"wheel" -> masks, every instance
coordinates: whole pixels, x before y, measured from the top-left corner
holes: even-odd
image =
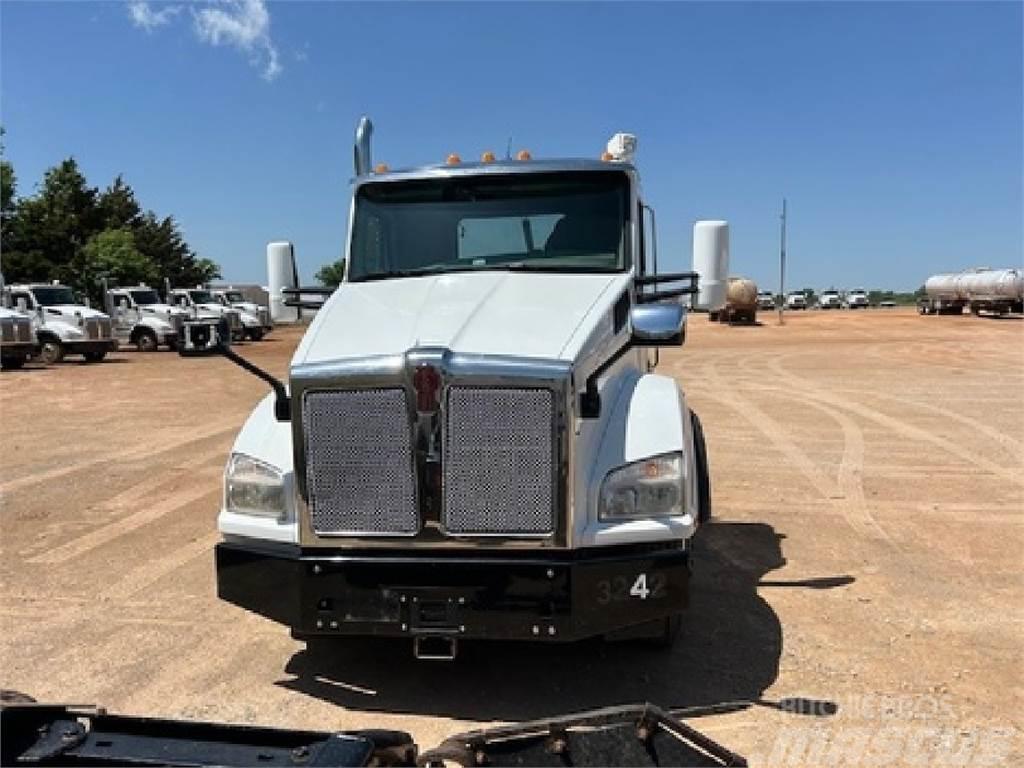
[[[87,362],[92,363],[99,362],[103,360],[107,354],[106,350],[100,350],[96,351],[84,352],[84,357]]]
[[[147,329],[139,332],[136,338],[136,346],[139,352],[153,352],[157,350],[159,345],[157,335],[151,330]]]
[[[697,475],[698,509],[698,522],[702,524],[710,520],[712,513],[712,500],[706,444],[701,421],[695,412],[691,411],[691,422],[693,435],[695,463]]]
[[[170,339],[165,343],[170,351],[176,351],[178,347],[178,343],[177,339]]]
[[[257,327],[253,328],[247,329],[248,336],[252,341],[257,342],[263,338],[264,332],[262,328]]]
[[[0,367],[6,370],[14,370],[22,368],[26,362],[26,358],[22,357],[8,357],[0,361]]]
[[[60,362],[64,359],[65,351],[62,342],[57,339],[50,339],[42,343],[39,358],[46,364],[55,364]]]
[[[710,322],[717,322],[719,319],[719,312],[712,311],[708,313],[708,318]]]

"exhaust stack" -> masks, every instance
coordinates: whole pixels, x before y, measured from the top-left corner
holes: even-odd
[[[372,166],[371,139],[373,130],[372,121],[364,115],[358,123],[355,136],[354,159],[354,167],[356,176],[362,176],[370,173]]]

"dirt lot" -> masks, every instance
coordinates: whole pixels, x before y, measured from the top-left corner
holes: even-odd
[[[601,705],[648,700],[673,708],[738,702],[693,723],[757,763],[854,764],[858,737],[902,760],[941,761],[943,739],[969,765],[993,756],[1021,763],[1024,702],[1024,321],[878,311],[792,314],[786,326],[720,328],[694,316],[686,348],[663,354],[661,370],[677,376],[705,424],[711,459],[716,520],[701,532],[688,628],[672,653],[594,642],[571,647],[470,646],[455,665],[414,662],[407,644],[354,643],[328,668],[316,667],[287,631],[215,599],[211,556],[222,466],[235,433],[265,386],[222,360],[122,353],[102,365],[67,364],[0,375],[3,444],[2,573],[0,685],[52,700],[101,703],[116,711],[320,728],[399,727],[428,744],[471,723],[522,719]],[[244,345],[245,355],[283,375],[299,334],[280,329],[263,343]],[[775,703],[795,696],[815,700],[812,716],[780,711]]]

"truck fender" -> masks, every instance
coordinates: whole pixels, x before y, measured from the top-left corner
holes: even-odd
[[[252,411],[232,445],[232,453],[242,453],[272,466],[284,473],[285,495],[289,505],[287,515],[283,518],[266,518],[230,513],[222,507],[218,517],[218,529],[225,535],[292,543],[297,543],[299,539],[298,522],[298,497],[293,468],[292,435],[290,422],[279,422],[274,415],[275,396],[272,392],[263,398]]]
[[[683,456],[686,521],[680,525],[668,526],[660,524],[618,524],[620,528],[630,525],[633,532],[648,540],[690,536],[698,521],[697,470],[693,446],[693,431],[689,408],[684,395],[673,378],[652,373],[633,376],[623,383],[609,412],[595,459],[591,465],[586,486],[588,528],[582,538],[582,545],[603,543],[601,529],[609,527],[598,520],[600,486],[607,473],[620,466],[664,453],[681,452]],[[606,543],[623,543],[610,540]]]

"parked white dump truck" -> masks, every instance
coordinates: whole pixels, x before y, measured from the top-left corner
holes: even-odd
[[[805,294],[801,292],[792,292],[787,295],[785,303],[786,309],[795,310],[807,310],[807,300]]]
[[[245,337],[246,331],[243,321],[243,313],[236,309],[223,305],[213,296],[212,292],[202,287],[173,289],[167,286],[166,293],[168,303],[188,311],[194,320],[205,321],[222,319],[226,321],[233,341],[242,341]]]
[[[855,288],[848,291],[845,296],[845,306],[850,309],[865,309],[869,308],[870,304],[868,293],[862,288]]]
[[[223,306],[239,310],[246,337],[257,342],[273,329],[269,308],[247,300],[239,289],[229,288],[214,288],[209,290],[215,300]]]
[[[765,310],[776,310],[776,303],[774,294],[769,291],[763,291],[758,293],[757,300],[758,309]]]
[[[192,315],[187,310],[164,303],[155,289],[145,285],[131,287],[116,287],[105,290],[107,312],[113,318],[115,333],[121,342],[133,345],[141,352],[156,351],[161,344],[172,350],[177,348],[183,325]]]
[[[843,309],[843,301],[840,292],[834,289],[823,290],[818,299],[818,308],[823,310],[836,309]]]
[[[516,159],[463,162],[453,155],[442,165],[394,172],[371,164],[368,120],[358,126],[346,279],[319,310],[289,364],[288,387],[228,349],[226,355],[271,383],[275,390],[255,408],[235,441],[226,469],[216,566],[219,597],[289,626],[296,637],[314,641],[357,635],[408,636],[418,657],[452,658],[459,640],[496,638],[559,642],[597,635],[639,635],[671,641],[687,603],[692,537],[712,513],[707,458],[701,424],[674,378],[656,373],[657,347],[682,345],[687,323],[682,298],[696,293],[696,273],[657,274],[650,209],[644,205],[631,135],[617,135],[601,159],[534,160],[524,151]],[[723,283],[728,264],[710,280]]]
[[[82,355],[87,362],[98,362],[117,347],[110,316],[79,303],[70,287],[58,284],[33,283],[9,286],[7,290],[11,307],[30,316],[41,360],[48,364],[60,362],[66,355]]]
[[[974,314],[984,312],[1000,315],[1024,312],[1024,272],[1019,269],[1002,269],[976,268],[957,273],[947,273],[930,276],[925,283],[925,296],[918,300],[918,309],[921,314],[961,314],[966,307]]]

